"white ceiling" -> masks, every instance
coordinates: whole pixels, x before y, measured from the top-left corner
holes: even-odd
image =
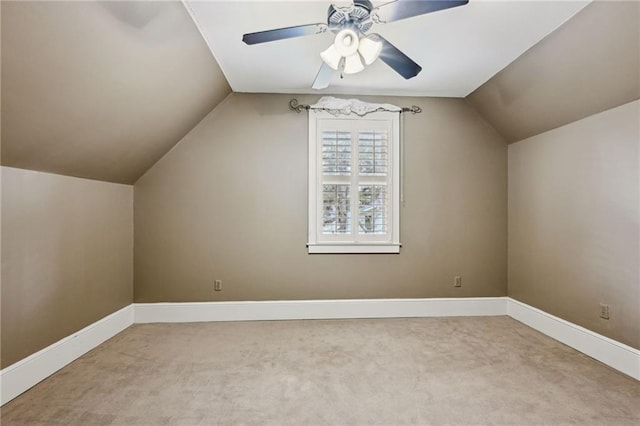
[[[332,93],[427,96],[465,97],[587,5],[590,1],[498,1],[472,0],[467,5],[391,23],[374,25],[370,32],[379,33],[423,67],[422,73],[410,80],[405,80],[385,64],[379,60],[360,73],[339,78],[337,73],[329,88],[317,92],[310,87],[322,63],[319,53],[333,42],[333,33],[328,33],[249,46],[242,43],[242,34],[297,25],[326,22],[329,1],[255,1],[184,1],[234,91],[264,93]],[[373,1],[374,5],[384,4],[388,1]]]

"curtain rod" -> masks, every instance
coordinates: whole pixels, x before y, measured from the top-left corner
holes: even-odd
[[[298,113],[302,112],[304,110],[310,110],[311,106],[307,104],[300,104],[297,99],[294,98],[289,101],[289,109]],[[410,107],[402,107],[401,112],[405,113],[409,112],[413,114],[422,113],[422,109],[419,107],[414,105]],[[318,110],[324,110],[323,108]]]

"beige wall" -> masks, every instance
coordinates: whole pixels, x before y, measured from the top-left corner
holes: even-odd
[[[1,269],[0,272],[0,368],[2,368],[2,334],[1,327],[2,309],[1,296],[2,282]],[[2,160],[1,153],[1,130],[2,126],[1,101],[0,102],[0,165]],[[2,228],[0,225],[0,260],[2,256]],[[1,30],[2,14],[2,2],[0,2],[0,36],[2,32]],[[2,196],[2,174],[0,171],[0,201]],[[2,219],[2,214],[1,203],[0,206],[0,224]],[[2,81],[1,74],[1,63],[0,66],[0,82]],[[1,90],[1,83],[0,86],[0,100],[2,99]],[[0,43],[0,59],[1,57],[1,41]]]
[[[397,255],[307,255],[307,113],[297,114],[288,110],[289,95],[232,94],[135,184],[135,302],[176,301],[417,297],[506,296],[506,220],[507,144],[464,100],[435,98],[374,98],[402,105],[419,105],[424,113],[405,117],[405,203],[401,210],[401,231],[402,253]],[[213,279],[223,279],[223,292],[212,291]],[[455,274],[463,276],[463,288],[452,287]],[[302,102],[316,101],[316,96],[300,96]]]
[[[2,197],[1,201],[2,221],[2,270],[1,305],[2,363],[3,368],[29,355],[131,303],[133,291],[133,188],[128,186],[11,168],[2,167]]]
[[[514,144],[509,146],[509,296],[636,348],[640,348],[639,203],[639,179],[640,101],[635,101]],[[599,319],[599,303],[610,304],[611,320]]]

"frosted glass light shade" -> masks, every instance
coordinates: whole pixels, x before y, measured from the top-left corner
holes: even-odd
[[[338,52],[334,44],[331,44],[329,48],[322,52],[320,55],[323,61],[334,70],[338,70],[339,65],[342,57]]]
[[[366,37],[364,37],[360,40],[358,50],[364,61],[366,65],[372,64],[379,56],[381,52],[382,48],[382,42],[376,41]]]
[[[334,45],[338,53],[342,56],[347,57],[353,54],[358,50],[359,44],[359,38],[356,32],[352,30],[348,29],[342,29],[336,36],[334,41]]]
[[[358,53],[357,52],[345,58],[344,74],[354,74],[360,72],[365,68],[362,62]]]

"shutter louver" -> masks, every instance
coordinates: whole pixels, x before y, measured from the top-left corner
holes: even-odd
[[[358,148],[359,164],[359,172],[361,175],[382,176],[386,176],[388,171],[388,143],[387,132],[377,131],[365,132],[361,131],[359,134],[359,144]]]
[[[360,131],[358,137],[359,188],[358,195],[358,233],[363,234],[386,234],[388,221],[388,191],[387,184],[389,153],[388,135],[386,131]]]
[[[323,233],[328,234],[346,234],[351,233],[351,220],[350,197],[350,185],[325,184],[323,187]]]
[[[322,131],[322,172],[323,176],[322,195],[322,234],[351,234],[351,190],[349,182],[351,172],[352,150],[352,142],[351,133],[346,131]]]
[[[351,133],[342,131],[324,131],[322,134],[322,170],[323,174],[338,175],[349,175],[351,172]]]
[[[366,234],[386,234],[388,218],[387,211],[388,204],[387,189],[387,185],[359,185],[359,232]]]

